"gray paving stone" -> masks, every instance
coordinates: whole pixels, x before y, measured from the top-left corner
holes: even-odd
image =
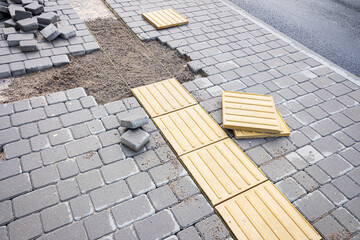
[[[80,191],[75,179],[69,179],[67,180],[61,181],[57,184],[57,188],[59,193],[60,199],[62,201],[66,201],[72,198],[77,197],[80,193]]]
[[[116,101],[114,102],[108,103],[104,105],[108,113],[111,115],[121,112],[126,111],[126,108],[122,101]]]
[[[103,117],[101,120],[106,129],[109,130],[114,129],[120,127],[119,121],[117,119],[114,115],[110,115],[110,116]],[[104,110],[106,113],[105,109]],[[106,114],[107,116],[107,113]]]
[[[319,186],[317,182],[309,176],[306,172],[302,171],[300,171],[293,175],[293,178],[305,188],[306,191],[311,192],[318,188]]]
[[[89,108],[97,106],[97,104],[95,98],[91,96],[86,96],[84,97],[83,97],[79,99],[81,104],[83,107],[84,108]]]
[[[98,136],[100,140],[103,147],[109,146],[111,145],[120,143],[120,134],[118,130],[114,129],[114,130],[104,132],[99,134]]]
[[[340,131],[333,134],[333,136],[342,144],[346,147],[348,147],[354,144],[356,142],[353,139],[344,133]]]
[[[77,222],[72,224],[61,228],[57,230],[43,236],[38,239],[44,240],[61,239],[72,239],[84,240],[88,239],[85,231],[83,223],[79,222]]]
[[[121,136],[121,143],[128,147],[134,151],[138,151],[149,141],[150,137],[150,135],[146,132],[140,129],[137,129],[133,130],[129,130]]]
[[[53,146],[63,144],[72,141],[73,139],[70,129],[66,128],[63,129],[51,132],[48,134],[50,141],[50,142]]]
[[[21,125],[19,129],[20,129],[21,137],[25,139],[35,136],[39,134],[39,130],[36,123],[28,123],[30,124]]]
[[[81,195],[81,196],[76,198],[69,201],[74,219],[75,220],[77,221],[83,218],[93,214],[94,212],[90,197],[87,195]]]
[[[308,164],[308,163],[299,156],[298,153],[294,152],[293,152],[289,154],[284,157],[298,170],[302,170],[309,165]]]
[[[129,189],[126,184],[125,181],[120,181],[109,185],[107,185],[102,188],[95,190],[90,193],[90,196],[94,205],[96,211],[100,211],[110,207],[115,206],[114,205],[127,200],[131,198],[132,196]]]
[[[18,240],[23,239],[33,239],[39,237],[43,232],[40,219],[39,214],[34,214],[29,216],[22,218],[10,223],[8,226],[8,231],[10,239]]]
[[[148,123],[149,121],[148,117],[146,116],[136,114],[132,114],[123,119],[121,119],[120,125],[123,127],[133,129],[138,128]]]
[[[77,165],[74,159],[70,159],[65,161],[60,162],[57,166],[60,174],[61,179],[64,179],[75,176],[79,173],[79,170]]]
[[[116,228],[114,221],[109,211],[105,210],[92,216],[85,219],[84,222],[85,228],[87,232],[89,239],[97,239],[114,231]]]
[[[246,153],[250,158],[251,160],[255,162],[258,166],[270,160],[271,160],[271,156],[261,147],[259,146],[246,151]]]
[[[133,176],[128,177],[126,180],[127,183],[133,195],[137,196],[141,194],[145,193],[155,188],[155,185],[147,172],[141,172]]]
[[[13,34],[9,34],[7,38],[7,42],[9,46],[19,46],[19,42],[22,40],[32,40],[34,39],[34,35],[30,33],[17,33]]]
[[[343,176],[336,179],[332,182],[336,188],[337,187],[348,199],[351,199],[357,196],[360,192],[360,186],[353,181],[352,179],[347,176]]]
[[[360,197],[357,197],[348,202],[344,205],[348,211],[359,219],[360,215],[360,209],[358,207],[360,203]]]
[[[14,105],[9,103],[7,104],[1,104],[0,107],[0,116],[12,115],[10,114],[14,113],[13,106]]]
[[[196,240],[201,240],[201,238],[199,234],[196,230],[195,227],[191,226],[181,231],[177,234],[177,236],[179,239],[180,240],[185,240],[189,239]]]
[[[139,167],[141,169],[139,170],[145,171],[155,166],[160,165],[160,160],[156,154],[153,150],[149,150],[151,151],[147,151],[134,157],[134,159]]]
[[[5,225],[10,222],[13,221],[14,218],[12,209],[12,205],[10,200],[8,200],[6,201],[0,202],[0,209],[1,213],[0,218],[0,225]]]
[[[84,88],[80,87],[79,88],[75,88],[67,90],[65,92],[68,99],[71,100],[79,99],[79,98],[87,96],[85,91]]]
[[[43,188],[39,189],[18,197],[12,200],[13,202],[13,207],[16,219],[27,215],[41,210],[57,204],[59,200],[56,187],[53,185]]]
[[[116,144],[108,147],[103,148],[99,150],[99,154],[104,164],[108,164],[116,161],[121,160],[125,158],[125,156],[120,145]]]
[[[82,193],[86,193],[90,191],[104,186],[104,182],[103,181],[99,170],[93,170],[79,175],[76,177],[79,187]]]
[[[262,165],[260,169],[273,181],[278,181],[284,178],[285,177],[290,175],[296,172],[296,170],[286,159],[282,158],[278,158],[271,161]]]
[[[84,122],[83,124],[79,124],[71,127],[70,128],[75,139],[78,139],[89,136],[90,134],[90,132],[86,124]]]
[[[48,138],[47,135],[37,135],[39,136],[35,136],[30,139],[30,144],[33,151],[39,151],[50,147],[51,146]]]
[[[129,158],[128,159],[122,160],[105,166],[101,168],[101,171],[105,180],[105,182],[109,184],[110,183],[121,180],[138,173],[139,171],[133,159]]]
[[[207,201],[202,195],[197,195],[190,198],[186,201],[181,202],[178,204],[172,207],[171,210],[173,213],[178,223],[180,224],[181,228],[184,228],[195,223],[196,222],[205,217],[213,212],[212,208]]]
[[[64,147],[65,146],[59,145],[61,146],[58,146],[42,150],[40,153],[41,153],[41,157],[44,164],[44,165],[48,165],[65,159],[68,157],[67,153]]]
[[[59,118],[57,117],[53,118],[49,118],[44,120],[42,120],[38,122],[38,127],[40,131],[40,133],[48,133],[48,132],[60,129],[62,126]]]
[[[95,136],[89,136],[87,137],[67,143],[65,145],[66,150],[70,158],[71,157],[72,157],[87,153],[93,151],[95,151],[101,148],[101,145],[99,139]]]
[[[72,101],[65,102],[65,105],[68,112],[73,112],[81,110],[82,108],[81,104],[79,100],[70,100]]]
[[[4,162],[0,162],[0,180],[2,180],[19,174],[22,172],[20,162],[18,158],[13,159],[9,160],[8,160]]]
[[[11,63],[10,64],[10,69],[13,76],[17,76],[22,75],[26,73],[25,66],[23,62],[13,62]]]
[[[53,117],[62,115],[68,112],[67,111],[67,110],[64,103],[57,103],[45,107],[45,111],[47,116],[49,117]]]
[[[0,117],[0,130],[6,129],[11,127],[10,117],[8,116],[2,116],[4,117]]]
[[[219,239],[225,239],[229,236],[229,232],[222,222],[218,216],[214,214],[214,215],[211,216],[199,222],[195,225],[204,240]]]
[[[123,228],[119,231],[115,232],[114,237],[115,240],[120,240],[124,239],[131,240],[136,240],[138,239],[135,232],[132,227],[125,227],[127,228]]]
[[[20,195],[28,192],[32,190],[30,179],[28,174],[22,174],[0,181],[0,200],[6,200]]]
[[[25,99],[26,100],[20,100],[13,103],[13,105],[15,112],[19,112],[31,109],[30,103],[29,100]]]
[[[104,118],[108,116],[108,114],[104,106],[94,106],[96,107],[92,107],[90,110],[92,114],[95,119],[100,119]],[[103,121],[103,123],[105,126],[106,128],[106,125]]]
[[[34,188],[39,188],[58,182],[60,179],[59,174],[55,165],[51,165],[49,166],[34,170],[30,174],[31,181]]]
[[[98,46],[97,42],[93,41],[94,42],[88,42],[83,44],[83,48],[84,47],[87,54],[99,49],[100,49],[99,44]]]
[[[175,160],[153,168],[149,170],[149,174],[150,174],[155,183],[158,187],[169,182],[170,181],[179,177],[186,175],[186,171],[179,162],[178,160]]]
[[[345,239],[349,237],[349,235],[346,231],[331,215],[327,216],[315,223],[314,226],[325,238],[330,239],[334,237],[338,237],[339,235],[339,239]]]
[[[346,127],[351,125],[352,123],[353,125],[353,121],[344,114],[342,113],[339,113],[332,115],[330,118],[342,127]]]
[[[328,136],[323,138],[313,143],[312,142],[312,146],[320,152],[320,153],[326,157],[343,149],[345,147],[340,143],[332,136]]]
[[[310,193],[304,197],[294,202],[294,204],[309,221],[312,222],[333,209],[334,209],[334,205],[319,191],[315,191],[311,193]]]
[[[52,24],[47,25],[44,29],[43,28],[40,32],[44,37],[46,40],[51,41],[58,37],[60,35],[60,31]]]
[[[278,157],[295,150],[296,149],[294,145],[288,140],[285,138],[278,138],[276,139],[266,143],[263,145],[264,149],[268,152],[274,157]]]
[[[343,208],[339,208],[332,214],[342,225],[346,227],[346,229],[353,233],[359,230],[360,229],[360,225],[359,221],[352,216],[347,210]]]
[[[38,109],[34,109],[27,111],[16,113],[10,116],[11,120],[13,126],[17,126],[41,120],[45,118],[46,117],[45,114],[44,109],[40,108],[36,108]]]
[[[80,170],[80,172],[86,172],[93,169],[99,168],[102,166],[102,162],[97,152],[89,152],[89,153],[82,155],[79,156],[75,158]]]
[[[168,185],[164,185],[166,186],[163,186],[154,190],[153,190],[146,194],[149,198],[156,211],[159,211],[166,208],[170,207],[170,206],[175,204],[179,202],[178,201],[171,189]]]
[[[41,158],[40,153],[30,153],[32,154],[25,155],[20,158],[22,170],[25,172],[28,172],[38,168],[42,167],[42,162]]]
[[[324,184],[328,182],[330,182],[331,178],[320,168],[316,165],[314,165],[307,168],[305,170],[306,172],[320,184]]]
[[[4,240],[8,240],[8,235],[7,231],[6,226],[1,226],[0,229],[0,239]]]
[[[141,240],[152,239],[157,239],[164,238],[179,231],[180,229],[173,216],[169,210],[164,210],[148,218],[135,223],[134,226],[136,231],[138,235]]]
[[[0,150],[2,150],[3,146],[9,143],[14,142],[20,140],[20,135],[19,128],[8,128],[10,129],[1,130],[0,133]]]
[[[105,131],[105,128],[100,120],[93,120],[91,121],[86,123],[91,134],[93,134],[93,135],[101,133]]]
[[[43,13],[37,17],[37,19],[39,23],[47,25],[51,23],[55,23],[57,20],[57,15],[53,12],[46,12],[44,13]]]
[[[347,198],[337,189],[336,188],[333,184],[329,183],[328,184],[321,186],[319,190],[333,203],[337,206],[339,206],[343,204],[347,201]]]
[[[34,2],[25,6],[25,10],[30,11],[33,15],[37,15],[43,12],[44,10],[44,6],[38,3],[38,2]]]
[[[306,194],[306,192],[303,187],[300,186],[292,177],[285,179],[277,183],[276,186],[286,197],[288,200],[292,202],[296,200]]]
[[[353,166],[350,164],[343,158],[340,155],[336,154],[330,157],[325,159],[318,163],[318,166],[321,168],[329,175],[333,178],[336,178],[343,175],[352,169],[353,169]]]
[[[68,39],[76,36],[76,29],[75,27],[70,25],[71,26],[63,26],[59,28],[60,34],[61,37],[65,39]]]
[[[166,144],[166,142],[164,138],[162,136],[159,131],[156,130],[156,131],[150,133],[150,137],[149,141],[146,145],[146,147],[148,150],[151,149],[155,149],[161,146]]]
[[[300,156],[308,162],[308,163],[313,164],[323,159],[324,158],[316,149],[309,145],[308,145],[301,148],[296,151]]]
[[[93,118],[89,110],[88,109],[84,109],[82,110],[66,114],[60,116],[60,119],[64,127],[66,127],[77,124],[92,120]]]
[[[40,213],[43,225],[44,231],[47,232],[54,230],[72,222],[72,217],[70,209],[67,203],[62,203],[60,204],[55,206],[44,210]]]
[[[171,189],[179,200],[181,201],[187,198],[196,194],[200,193],[200,191],[199,189],[191,178],[192,177],[186,176],[170,183],[169,185]]]
[[[44,58],[33,59],[24,61],[26,72],[30,73],[46,69],[51,68],[53,65],[49,57],[42,57]]]

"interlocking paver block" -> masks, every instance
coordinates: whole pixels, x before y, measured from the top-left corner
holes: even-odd
[[[40,153],[41,153],[41,157],[44,164],[44,165],[48,165],[65,159],[68,157],[67,153],[64,147],[65,146],[60,145],[58,146],[42,150]]]
[[[10,222],[13,221],[14,218],[12,209],[12,205],[10,200],[6,201],[4,201],[0,203],[0,213],[1,211],[0,220],[0,225],[5,225]]]
[[[0,150],[2,150],[3,146],[9,143],[14,142],[20,140],[20,133],[18,128],[13,128],[15,127],[4,130],[1,130],[0,133]]]
[[[17,21],[17,25],[18,25],[20,29],[26,32],[33,31],[38,29],[38,22],[36,18],[27,18],[25,19],[19,20]]]
[[[344,228],[331,216],[329,215],[321,219],[317,222],[314,225],[325,238],[330,239],[333,237],[331,236],[339,236],[344,239],[349,238],[348,234]]]
[[[67,203],[62,203],[60,204],[55,206],[44,210],[40,213],[45,233],[61,227],[71,222],[72,222],[72,217],[71,213],[70,208]]]
[[[54,104],[47,106],[44,108],[47,116],[50,117],[54,117],[65,114],[67,111],[66,107],[64,103],[57,103],[55,104]]]
[[[347,199],[333,184],[329,183],[322,186],[321,186],[319,190],[332,202],[337,206],[339,206],[343,204],[347,201]]]
[[[33,3],[26,5],[25,8],[28,12],[29,10],[33,15],[37,15],[43,12],[44,10],[44,6],[40,4],[37,2],[33,2]]]
[[[126,181],[133,195],[137,196],[141,194],[145,193],[155,188],[155,185],[147,172],[142,172],[138,174],[130,177],[126,179]]]
[[[122,135],[120,140],[122,144],[123,144],[128,147],[134,151],[138,151],[148,142],[150,138],[150,134],[140,129],[133,129],[135,130],[130,129]]]
[[[39,151],[43,149],[49,148],[50,147],[50,143],[48,138],[47,135],[37,135],[39,136],[32,137],[30,140],[31,147],[33,151]]]
[[[319,187],[318,183],[305,172],[304,171],[300,171],[293,175],[293,178],[304,187],[306,191],[311,192],[318,188]]]
[[[256,166],[241,150],[230,138],[185,155],[181,156],[181,160],[207,196],[213,205],[216,205],[236,195],[249,189],[258,184],[267,180],[265,176]]]
[[[151,191],[148,193],[147,194],[152,204],[156,210],[156,212],[169,207],[172,205],[176,204],[178,201],[171,189],[168,185],[166,185]]]
[[[114,101],[116,102],[111,102],[104,105],[106,109],[109,114],[115,114],[121,112],[126,111],[126,107],[124,105],[122,101]]]
[[[333,214],[334,217],[344,226],[352,233],[353,233],[360,229],[360,225],[359,221],[350,214],[347,210],[343,208],[338,208]]]
[[[170,183],[170,187],[180,201],[181,201],[189,197],[199,193],[200,191],[199,189],[191,178],[192,177],[186,176]]]
[[[109,211],[105,210],[90,217],[84,220],[84,224],[89,237],[89,239],[94,240],[92,239],[97,239],[112,232],[116,229],[116,226],[112,217]]]
[[[53,66],[51,61],[49,57],[42,57],[44,58],[33,59],[24,61],[25,65],[26,72],[30,73],[42,70],[49,68],[50,68]]]
[[[134,159],[139,167],[141,171],[146,171],[151,168],[155,166],[160,165],[160,160],[156,154],[155,151],[151,150],[149,150],[136,156],[134,156]]]
[[[86,173],[78,175],[76,178],[79,186],[82,193],[85,193],[97,188],[104,186],[104,182],[103,181],[99,170],[93,170]]]
[[[66,144],[65,143],[65,147],[70,158],[71,157],[77,156],[79,155],[93,151],[95,151],[101,148],[101,145],[99,139],[95,136],[90,136],[77,140],[75,140]]]
[[[7,42],[9,46],[19,46],[20,41],[27,40],[32,40],[34,39],[34,35],[31,33],[16,33],[12,34],[9,34],[7,38]]]
[[[23,111],[31,109],[29,100],[25,99],[26,100],[20,100],[13,103],[14,109],[17,112]]]
[[[99,168],[102,166],[102,162],[97,152],[89,152],[89,153],[82,155],[79,156],[75,158],[81,172],[85,172],[94,169]]]
[[[178,161],[179,160],[175,160],[153,168],[149,170],[149,173],[157,186],[160,186],[167,183],[172,180],[182,176],[186,175],[186,171]]]
[[[52,12],[45,12],[47,13],[43,13],[37,17],[38,23],[44,24],[47,25],[53,23],[55,23],[57,21],[57,17],[56,13]]]
[[[12,159],[10,158],[20,157],[31,152],[30,145],[30,141],[28,140],[21,140],[23,141],[13,142],[15,143],[10,143],[4,146],[3,150],[4,150],[6,160],[7,159]]]
[[[306,191],[292,178],[287,178],[277,183],[276,186],[286,197],[288,200],[292,202],[296,200],[300,197],[306,194]]]
[[[120,134],[118,130],[114,129],[114,130],[104,132],[99,134],[98,136],[100,140],[103,147],[109,146],[115,144],[117,144],[121,142],[121,139]]]
[[[217,215],[213,215],[199,222],[195,225],[198,230],[201,234],[201,235],[204,240],[219,239],[225,239],[229,236],[229,232]]]
[[[360,192],[360,186],[347,176],[343,176],[339,178],[338,178],[333,181],[333,184],[349,199],[351,199],[358,195]]]
[[[62,26],[59,28],[60,34],[61,37],[65,39],[68,39],[76,36],[76,29],[75,27],[70,25],[71,26]]]
[[[16,218],[21,218],[19,217],[25,216],[29,214],[46,208],[55,205],[59,202],[59,199],[56,187],[53,185],[42,188],[18,197],[14,199],[13,200],[13,206]]]
[[[278,139],[271,140],[271,141],[264,144],[263,147],[266,151],[270,153],[273,157],[278,157],[286,154],[295,150],[296,150],[296,147],[286,138],[276,138]]]
[[[74,218],[74,220],[78,221],[79,220],[94,213],[93,205],[92,205],[90,197],[87,195],[81,195],[81,196],[74,199],[70,200],[70,204]]]
[[[137,197],[132,199],[131,199],[112,208],[111,211],[115,219],[118,228],[121,228],[126,226],[129,225],[134,222],[145,218],[155,213],[155,211],[150,202],[146,196],[147,195],[141,195]]]
[[[77,222],[67,226],[63,227],[59,229],[41,237],[39,239],[43,240],[62,239],[70,239],[85,240],[89,239],[87,237],[83,223],[79,222]]]
[[[261,166],[261,170],[273,181],[278,181],[284,178],[285,177],[290,175],[296,172],[296,170],[285,158],[281,157],[282,158],[275,159]]]
[[[38,108],[36,109],[30,110],[13,114],[10,118],[11,118],[11,121],[14,126],[17,126],[32,122],[38,121],[43,119],[46,117],[45,114],[44,109],[40,108]]]
[[[90,196],[94,205],[96,211],[100,211],[107,208],[124,201],[130,199],[132,196],[129,189],[126,184],[125,181],[120,181],[106,186],[102,188],[95,190],[90,193]]]
[[[31,104],[32,108],[37,108],[46,106],[47,104],[46,100],[44,96],[40,96],[38,97],[34,97],[29,99]]]
[[[336,178],[344,174],[349,171],[354,167],[343,158],[339,155],[335,154],[337,155],[332,155],[332,156],[323,160],[317,164],[320,168],[321,168],[329,175],[333,178]]]
[[[70,128],[75,139],[78,139],[89,136],[90,134],[90,132],[88,128],[86,123],[81,123],[83,124],[79,124],[71,127]]]
[[[107,131],[108,130],[115,129],[115,128],[119,128],[120,126],[119,122],[116,117],[116,116],[113,115],[107,116],[107,114],[105,110],[106,109],[102,110],[105,111],[105,117],[101,118],[101,120],[103,124]],[[120,134],[123,134],[120,132],[119,130]]]
[[[58,30],[57,27],[52,24],[50,24],[48,25],[43,29],[40,32],[44,37],[46,39],[49,41],[51,41],[58,37],[60,34],[59,28]]]
[[[42,167],[42,162],[41,158],[40,153],[30,153],[32,154],[25,155],[20,158],[22,170],[25,172],[28,172],[38,168]]]
[[[10,223],[8,226],[9,235],[10,239],[20,240],[21,239],[34,239],[40,236],[43,232],[41,224],[41,222],[39,214],[35,214],[22,218]]]
[[[99,153],[102,160],[105,164],[108,164],[116,161],[121,160],[125,158],[125,156],[121,147],[117,144],[106,147],[99,150]]]
[[[60,177],[59,178],[59,174],[55,165],[52,165],[38,169],[35,170],[30,173],[30,175],[33,187],[36,188],[40,188],[51,184],[59,181]]]
[[[106,183],[108,184],[119,180],[124,179],[135,174],[139,172],[138,168],[133,159],[129,158],[128,159],[122,160],[105,166],[100,169],[102,173]]]
[[[155,83],[150,85],[144,86],[138,88],[132,89],[132,92],[137,99],[151,117],[156,117],[168,113],[190,106],[195,105],[197,102],[185,89],[175,78],[170,79]]]
[[[147,116],[137,115],[129,115],[129,116],[121,120],[120,124],[122,127],[129,128],[133,129],[138,128],[148,123],[148,118]]]
[[[4,117],[0,117],[0,130],[6,129],[11,127],[10,117],[8,116],[2,116]]]
[[[59,193],[60,199],[62,201],[66,201],[72,198],[77,197],[80,193],[80,191],[75,179],[67,179],[69,180],[61,181],[57,184],[57,188]]]
[[[123,228],[119,231],[115,232],[114,236],[115,240],[120,240],[124,239],[131,240],[138,240],[138,239],[135,232],[132,227],[125,227],[127,228]]]

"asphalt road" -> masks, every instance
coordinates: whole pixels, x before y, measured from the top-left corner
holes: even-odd
[[[326,58],[354,74],[360,77],[360,0],[229,0],[251,14],[262,20],[281,32],[304,45],[310,49]]]

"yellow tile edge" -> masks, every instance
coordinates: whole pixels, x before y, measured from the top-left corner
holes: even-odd
[[[252,131],[234,130],[233,129],[234,137],[237,139],[242,139],[257,138],[284,137],[289,136],[291,133],[291,131],[280,114],[276,108],[276,110],[281,120],[281,132],[277,134],[275,133],[265,133]]]
[[[172,27],[184,25],[189,23],[189,20],[177,12],[173,9],[169,9],[176,13],[184,19],[182,22],[179,22],[163,26],[158,26],[153,20],[150,16],[147,16],[150,14],[155,12],[149,12],[141,14],[144,19],[146,20],[153,26],[158,30],[164,29],[166,28],[170,28]],[[166,10],[170,10],[168,9],[163,9]],[[164,10],[159,10],[159,11],[163,11]],[[158,11],[154,11],[157,12],[159,12]]]

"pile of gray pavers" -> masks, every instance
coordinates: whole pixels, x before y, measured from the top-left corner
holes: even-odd
[[[3,29],[3,38],[7,40],[7,42],[10,47],[19,46],[22,52],[38,51],[40,49],[37,40],[39,31],[42,36],[48,41],[52,41],[60,36],[65,39],[68,39],[76,36],[76,28],[73,26],[63,26],[57,27],[57,23],[60,19],[58,14],[54,12],[48,12],[44,13],[44,0],[0,0],[0,19],[9,18],[4,23],[5,29]]]
[[[119,132],[122,134],[121,139],[121,143],[136,152],[143,148],[147,142],[149,142],[150,138],[150,134],[141,129],[141,127],[147,124],[148,124],[149,120],[148,116],[145,114],[138,113],[134,114],[129,114],[118,120],[120,120],[120,125]]]

